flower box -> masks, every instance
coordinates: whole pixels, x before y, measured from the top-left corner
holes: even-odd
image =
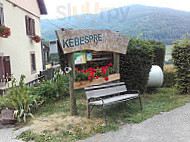
[[[37,43],[39,43],[41,41],[41,37],[37,35],[36,34],[33,38],[32,36],[32,40],[36,42]]]
[[[91,81],[78,81],[74,83],[74,89],[76,90],[77,89],[81,89],[89,86],[101,84],[111,82],[117,80],[121,79],[120,78],[120,74],[118,73],[114,73],[116,74],[112,74],[108,76],[109,80],[107,82],[104,77],[100,77],[99,79],[94,79]]]
[[[1,119],[0,117],[1,123],[1,124],[5,125],[14,124],[18,121],[17,120],[14,116],[14,110],[6,109],[2,110],[1,111],[1,116],[0,114]]]

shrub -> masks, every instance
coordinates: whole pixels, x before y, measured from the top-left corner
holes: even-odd
[[[188,35],[186,35],[182,37],[182,40],[178,40],[175,42],[174,43],[174,47],[172,51],[172,57],[176,70],[176,86],[178,90],[181,94],[189,94],[190,92],[190,36]]]
[[[25,75],[21,75],[19,83],[19,86],[16,86],[16,81],[17,80],[13,79],[12,84],[12,88],[6,92],[6,95],[1,98],[1,108],[7,108],[15,110],[15,115],[17,119],[19,122],[24,121],[25,123],[28,116],[33,117],[31,111],[36,108],[38,103],[42,102],[40,98],[41,97],[39,97],[35,95],[31,95],[30,89],[24,84]]]
[[[150,40],[150,43],[153,49],[154,55],[153,61],[153,65],[157,65],[163,70],[164,63],[165,57],[165,53],[166,49],[165,45],[160,42],[154,40]]]
[[[165,65],[164,68],[164,73],[163,71],[164,75],[164,78],[163,87],[174,87],[175,83],[175,70],[173,66],[174,65]]]
[[[58,70],[56,70],[54,74],[55,75],[53,79],[49,81],[45,81],[41,83],[37,89],[32,93],[42,97],[46,102],[53,101],[58,100],[56,99],[62,98],[70,93],[69,92],[68,76],[66,75],[60,74],[62,73]]]
[[[128,48],[127,54],[125,55],[121,55],[120,58],[120,68],[121,80],[125,82],[128,89],[137,89],[141,91],[142,93],[146,89],[148,81],[149,75],[150,70],[151,70],[153,58],[153,50],[149,42],[145,40],[137,39],[132,38],[129,43]]]

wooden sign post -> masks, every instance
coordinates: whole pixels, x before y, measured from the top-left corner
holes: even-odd
[[[72,69],[70,73],[69,80],[70,95],[70,102],[71,108],[70,106],[71,115],[75,115],[77,114],[76,107],[76,94],[74,90],[75,75],[75,68],[74,57],[74,53],[70,53],[69,55],[68,53],[68,63],[69,67],[73,68]]]
[[[119,69],[119,65],[120,55],[118,54],[126,54],[129,40],[129,38],[122,34],[118,32],[107,30],[80,30],[63,29],[61,30],[55,31],[63,54],[68,54],[68,64],[72,69],[70,73],[69,81],[70,91],[71,114],[71,115],[75,115],[77,114],[76,107],[76,95],[74,90],[77,89],[83,88],[92,85],[94,85],[102,83],[106,83],[106,81],[105,80],[100,78],[97,82],[97,80],[89,82],[90,81],[84,81],[78,82],[80,83],[75,82],[75,63],[74,54],[75,52],[88,51],[96,51],[96,52],[100,51],[113,52],[114,68],[116,74],[112,75],[111,74],[108,81],[112,81],[120,79]]]

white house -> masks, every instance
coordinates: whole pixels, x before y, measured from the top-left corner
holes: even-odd
[[[5,87],[5,77],[10,81],[12,76],[19,80],[21,74],[25,74],[26,78],[25,82],[29,82],[37,77],[38,73],[43,70],[42,55],[42,49],[41,42],[37,43],[31,38],[37,35],[41,37],[40,16],[47,13],[46,7],[43,0],[0,0],[0,26],[4,25],[10,28],[11,34],[8,38],[4,38],[0,37],[0,89]]]
[[[56,54],[54,53],[58,54],[58,45],[57,40],[53,40],[55,41],[49,41],[50,47],[50,54]]]

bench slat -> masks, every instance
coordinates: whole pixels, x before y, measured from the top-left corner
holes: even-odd
[[[115,86],[123,85],[126,83],[124,82],[118,82],[114,83],[110,83],[101,85],[96,85],[84,88],[85,91],[94,90],[104,88]]]
[[[128,100],[129,100],[139,97],[139,94],[124,94],[126,95],[122,95],[113,97],[107,99],[103,99],[104,103],[104,105],[109,105],[114,104]],[[103,104],[102,100],[100,100],[98,101],[91,102],[88,104],[93,105],[103,105]]]
[[[124,85],[120,85],[122,86],[114,86],[109,88],[105,88],[96,90],[86,91],[86,95],[87,99],[94,98],[98,98],[112,95],[121,93],[127,91],[126,86]]]

